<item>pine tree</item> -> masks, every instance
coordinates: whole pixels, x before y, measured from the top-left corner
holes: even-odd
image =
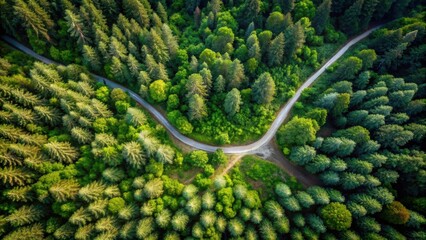
[[[160,3],[162,2],[158,2],[157,8],[157,12],[161,19],[163,23],[167,23],[168,21],[168,16],[166,10],[162,4]]]
[[[47,14],[42,8],[38,8],[40,14],[42,10],[42,14],[41,16],[30,7],[25,1],[21,0],[17,0],[13,8],[14,12],[23,22],[24,26],[31,29],[35,32],[37,36],[40,34],[47,40],[50,41],[51,39],[48,33],[48,29],[52,29],[50,28],[53,27],[53,23],[47,15]],[[34,1],[30,1],[35,5],[38,3]],[[45,20],[50,20],[47,22],[43,22],[43,18]],[[48,25],[45,24],[48,23]]]
[[[316,12],[315,16],[312,21],[312,25],[315,29],[317,34],[320,35],[322,34],[329,20],[330,16],[332,1],[333,0],[324,0],[319,6]],[[376,0],[372,0],[374,1]]]
[[[122,155],[126,160],[129,165],[133,168],[140,169],[145,165],[146,161],[146,157],[140,145],[136,142],[129,142],[125,144],[124,143]]]
[[[135,126],[135,127],[144,125],[145,124],[147,120],[145,115],[141,110],[137,108],[129,107],[125,116],[125,119],[128,124],[131,124]]]
[[[119,211],[118,216],[121,219],[128,221],[134,218],[134,217],[138,216],[139,212],[139,209],[137,205],[135,204],[129,204],[127,205]]]
[[[245,228],[243,224],[240,219],[236,218],[234,218],[230,220],[228,224],[228,229],[232,236],[237,237],[243,234]]]
[[[87,129],[82,128],[78,127],[74,127],[71,131],[71,136],[75,139],[81,144],[86,144],[91,143],[94,137],[92,133]]]
[[[107,212],[108,200],[106,199],[102,199],[100,200],[95,201],[91,203],[90,203],[87,209],[95,219],[97,219],[104,216]],[[94,195],[90,198],[93,199]],[[87,197],[86,195],[85,197]],[[91,199],[90,201],[92,201]]]
[[[270,217],[273,219],[279,219],[285,216],[284,214],[284,210],[282,208],[278,203],[278,202],[271,200],[270,200],[266,202],[264,208],[265,206],[265,210],[269,217]]]
[[[189,99],[188,103],[189,107],[188,114],[188,118],[191,120],[200,120],[206,116],[207,116],[207,109],[203,98],[197,94],[190,96]]]
[[[158,213],[155,219],[156,224],[161,228],[164,229],[168,228],[169,225],[171,220],[171,214],[170,210],[166,209],[163,209],[162,211]]]
[[[43,217],[45,213],[41,207],[36,205],[24,205],[18,209],[13,212],[13,213],[6,217],[6,221],[10,223],[12,226],[16,227],[21,226],[35,222],[39,220]]]
[[[235,88],[233,88],[226,96],[224,103],[224,108],[226,113],[231,117],[238,113],[240,109],[240,105],[242,104],[241,97],[239,90]]]
[[[285,44],[284,34],[282,33],[280,33],[277,37],[272,40],[268,49],[268,65],[271,66],[277,66],[281,64],[282,64],[283,60],[284,52],[284,42]]]
[[[154,178],[146,183],[143,189],[143,192],[146,197],[151,199],[160,197],[163,193],[163,181],[159,178]]]
[[[188,200],[185,206],[185,209],[188,214],[192,216],[194,216],[198,214],[200,212],[201,208],[201,201],[200,197],[196,196],[194,196],[194,197]]]
[[[254,21],[257,17],[261,9],[260,10],[261,2],[258,0],[246,0],[243,9],[244,9],[243,12],[246,20],[244,22],[248,23],[247,24]]]
[[[70,143],[66,142],[51,142],[44,145],[45,152],[46,151],[47,152],[49,156],[58,161],[65,163],[72,163],[76,160],[77,160],[79,154],[77,150]]]
[[[127,58],[127,66],[132,77],[134,77],[131,79],[137,78],[139,75],[141,66],[137,59],[131,54],[129,54]]]
[[[45,239],[44,232],[44,228],[41,223],[36,223],[31,225],[23,227],[18,228],[7,235],[5,235],[3,239],[6,240],[29,239],[40,240]]]
[[[104,184],[100,182],[94,181],[83,187],[79,190],[78,194],[81,199],[87,202],[91,202],[100,198],[105,188],[105,186]]]
[[[245,79],[244,66],[240,61],[239,59],[235,59],[232,63],[229,70],[229,74],[228,78],[227,76],[228,84],[227,88],[230,90],[234,88],[239,88]]]
[[[376,7],[380,1],[381,0],[364,0],[364,5],[363,3],[362,10],[360,16],[361,23],[360,24],[360,30],[367,29],[367,28],[371,20],[376,9]],[[382,6],[383,5],[380,5],[380,9]]]
[[[65,13],[66,14],[65,18],[67,21],[68,31],[72,37],[78,38],[77,39],[77,43],[82,46],[83,45],[91,41],[90,40],[87,36],[86,31],[84,27],[81,19],[80,16],[74,13],[70,10],[66,10]]]
[[[28,92],[22,89],[12,89],[11,88],[10,93],[12,97],[15,102],[20,104],[24,106],[25,107],[31,107],[42,104],[38,96],[30,92]]]
[[[108,182],[113,183],[121,181],[125,176],[125,172],[121,169],[119,168],[113,167],[111,168],[106,168],[102,173],[102,177]]]
[[[259,76],[259,77],[255,82],[252,87],[253,91],[253,97],[255,101],[259,104],[270,104],[274,98],[275,92],[276,92],[275,87],[275,83],[270,74],[266,72]]]
[[[207,92],[210,93],[212,86],[212,75],[210,70],[206,67],[207,68],[203,68],[199,73],[202,77],[203,79],[203,83],[205,87],[206,85]]]
[[[82,226],[86,225],[91,219],[89,214],[88,211],[81,207],[72,214],[69,219],[69,222],[75,225]]]
[[[173,217],[171,222],[172,226],[175,231],[181,232],[185,230],[187,225],[189,221],[189,217],[185,213],[183,210],[178,210]]]
[[[298,22],[291,27],[291,28],[286,31],[286,38],[285,51],[286,55],[289,58],[293,57],[294,54],[296,54],[297,50],[303,47],[303,46],[305,42],[305,33],[304,28],[299,20]]]
[[[359,23],[362,8],[364,1],[365,0],[358,0],[354,2],[352,6],[347,9],[344,14],[339,19],[339,25],[343,32],[347,33],[349,35],[353,35],[358,32],[360,28]]]
[[[77,195],[80,188],[79,183],[74,180],[63,180],[61,181],[56,183],[52,185],[49,189],[49,191],[52,196],[55,200],[59,202],[63,202],[69,200],[74,200]]]
[[[248,37],[247,42],[247,46],[249,50],[248,52],[248,56],[249,58],[253,58],[260,62],[261,58],[261,51],[258,38],[255,31]]]
[[[162,38],[158,32],[153,28],[151,28],[151,29],[148,40],[151,52],[157,62],[161,63],[165,63],[170,59],[168,46],[165,44]],[[168,40],[172,41],[170,38],[171,36],[168,36],[169,38]]]
[[[92,238],[95,231],[95,227],[94,224],[87,224],[78,228],[75,233],[74,238],[78,240],[85,240],[90,239]]]
[[[172,164],[174,159],[175,153],[175,152],[170,146],[166,145],[160,145],[157,150],[156,155],[157,160],[162,163],[167,163]]]
[[[14,202],[27,202],[32,201],[34,197],[33,194],[34,194],[32,190],[31,186],[27,186],[23,187],[16,187],[9,190],[5,191],[5,196],[10,200]]]
[[[110,71],[112,75],[112,76],[117,82],[121,83],[125,83],[129,81],[131,79],[129,70],[126,65],[121,62],[120,59],[114,56],[113,55],[112,60],[110,67]]]
[[[168,49],[169,54],[172,59],[176,57],[177,52],[179,49],[179,45],[176,38],[173,34],[170,28],[167,24],[163,24],[162,27],[162,37]],[[160,3],[159,4],[160,6]]]
[[[187,95],[187,98],[190,98],[194,96],[195,95],[197,95],[201,97],[206,97],[207,95],[207,88],[205,84],[204,83],[203,78],[200,74],[196,74],[196,73],[190,75],[186,84]]]
[[[119,59],[117,60],[124,61],[125,61],[127,57],[128,53],[126,46],[115,37],[111,35],[109,47],[108,51],[110,55],[110,57],[115,57]],[[114,60],[112,63],[114,64]]]
[[[146,8],[140,1],[136,0],[124,0],[122,4],[122,5],[127,16],[127,17],[135,19],[141,26],[146,28],[150,26],[149,16]]]

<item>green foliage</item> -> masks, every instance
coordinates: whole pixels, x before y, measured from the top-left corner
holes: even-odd
[[[327,228],[339,231],[345,230],[349,228],[351,228],[350,227],[352,223],[352,216],[351,212],[347,209],[345,205],[340,203],[334,203],[334,202],[327,205],[320,210],[320,214],[325,223],[327,227]]]
[[[318,126],[315,120],[304,118],[294,117],[285,125],[281,128],[277,134],[277,140],[280,145],[291,146],[303,145],[311,141],[315,140],[315,136]],[[297,138],[293,136],[301,136]]]
[[[166,83],[162,80],[156,80],[150,84],[149,89],[150,96],[154,101],[158,102],[162,102],[166,100],[167,98],[167,87]]]

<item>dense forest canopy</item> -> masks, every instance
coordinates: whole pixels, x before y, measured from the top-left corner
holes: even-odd
[[[64,65],[48,65],[38,62],[0,41],[0,238],[5,239],[339,239],[398,239],[426,239],[426,158],[424,143],[426,134],[426,6],[419,0],[277,0],[271,1],[249,0],[165,0],[161,1],[145,0],[0,0],[1,33],[14,37],[38,53]],[[305,90],[293,109],[292,116],[276,135],[278,163],[269,162],[255,156],[227,155],[220,149],[212,153],[199,150],[188,150],[169,137],[164,127],[153,119],[125,92],[96,82],[91,73],[102,75],[131,89],[160,109],[180,132],[192,138],[215,145],[244,143],[255,140],[267,131],[277,112],[294,94],[300,85],[350,38],[377,24],[386,24],[359,43],[328,69],[312,87]],[[303,182],[291,176],[284,166],[296,167],[313,181]]]
[[[368,28],[372,22],[379,22],[402,15],[404,11],[418,5],[417,1],[406,0],[402,1],[388,0],[381,2],[377,0],[341,1],[296,0],[278,1],[243,0],[223,1],[219,0],[161,1],[135,0],[117,1],[113,0],[79,1],[62,0],[54,1],[7,0],[1,2],[1,23],[3,31],[30,44],[36,52],[46,55],[59,62],[83,64],[91,71],[104,75],[135,90],[142,96],[166,110],[169,121],[183,133],[202,141],[218,144],[246,142],[258,138],[266,131],[280,106],[290,97],[305,78],[326,59],[349,37]]]

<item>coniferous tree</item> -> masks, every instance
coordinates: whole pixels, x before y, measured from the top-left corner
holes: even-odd
[[[231,117],[238,113],[240,109],[240,105],[242,104],[241,100],[241,96],[239,90],[235,88],[233,88],[226,96],[224,103],[224,108],[226,113]]]
[[[55,200],[59,202],[63,202],[67,200],[74,200],[77,195],[80,188],[79,183],[74,180],[63,180],[59,182],[52,185],[49,189],[50,194],[52,195]]]
[[[245,79],[244,66],[238,59],[235,59],[232,63],[229,70],[228,83],[228,89],[239,88],[242,83],[244,80]]]
[[[139,143],[135,142],[127,142],[123,147],[123,151],[122,153],[124,158],[127,162],[132,168],[140,169],[145,165],[146,161],[146,157]]]
[[[246,19],[243,21],[247,23],[247,24],[254,21],[257,17],[261,9],[260,7],[261,5],[261,1],[257,0],[246,0],[244,5],[243,12],[244,18],[242,19]]]
[[[275,83],[270,74],[266,72],[259,76],[259,77],[255,82],[253,85],[253,99],[259,104],[267,104],[271,103],[274,98],[275,92]]]
[[[136,0],[124,0],[123,3],[124,10],[127,16],[134,19],[143,27],[149,27],[150,22],[149,20],[149,16],[146,7],[140,1]]]
[[[317,10],[314,18],[312,21],[312,25],[315,29],[317,34],[322,34],[329,20],[330,16],[332,1],[333,0],[324,0],[320,5]]]
[[[380,1],[378,0],[364,0],[360,17],[361,22],[360,25],[360,29],[362,30],[367,28],[373,16],[373,14],[376,10],[376,6],[378,5]],[[380,8],[382,7],[381,5]]]
[[[24,205],[16,210],[12,213],[6,217],[6,221],[15,227],[24,225],[35,222],[42,218],[43,217],[45,213],[41,207],[36,205]]]
[[[188,79],[187,84],[186,82],[187,98],[191,98],[192,96],[197,95],[201,97],[206,97],[207,95],[207,88],[205,84],[204,85],[203,77],[199,74],[191,74]]]
[[[48,33],[49,29],[53,29],[53,22],[45,11],[38,5],[36,1],[31,1],[33,6],[29,5],[22,0],[17,0],[13,8],[14,11],[17,15],[23,22],[26,27],[32,29],[36,33],[37,37],[40,33],[46,40],[51,41],[51,37]],[[33,7],[36,6],[36,9]]]
[[[162,26],[162,37],[167,47],[171,58],[175,58],[178,50],[179,50],[179,46],[176,38],[173,34],[170,28],[167,24],[164,23]],[[160,6],[160,3],[159,4]]]
[[[285,53],[288,58],[290,58],[296,53],[298,49],[302,48],[305,42],[305,31],[300,21],[299,21],[286,31],[286,35],[285,37],[286,41],[285,48]]]
[[[101,197],[103,192],[105,188],[105,186],[104,184],[100,182],[94,181],[83,187],[79,190],[78,194],[81,199],[87,202],[91,202],[92,201],[97,200]]]
[[[65,13],[66,14],[65,19],[67,20],[68,32],[70,32],[71,36],[77,38],[77,43],[82,46],[83,45],[89,42],[90,42],[90,40],[87,35],[86,30],[84,27],[81,19],[80,16],[74,13],[70,10],[66,10]]]
[[[71,163],[75,161],[78,157],[78,152],[70,143],[66,142],[51,142],[44,145],[44,148],[49,155],[49,156],[58,161],[65,163]]]
[[[352,6],[348,8],[345,12],[339,19],[339,25],[343,32],[347,33],[349,35],[353,35],[358,32],[360,28],[359,23],[361,13],[364,0],[358,0],[354,2]]]
[[[285,38],[283,33],[280,33],[277,37],[272,40],[269,47],[268,48],[268,65],[271,66],[276,66],[281,65],[283,61],[284,51]]]

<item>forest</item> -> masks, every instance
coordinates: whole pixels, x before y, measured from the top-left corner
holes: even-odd
[[[0,40],[0,239],[312,239],[385,240],[426,239],[426,81],[426,5],[420,0],[276,0],[272,1],[250,0],[122,0],[2,0],[0,4],[1,36],[10,36],[39,54],[60,64],[44,64]],[[291,115],[278,131],[272,143],[279,157],[274,159],[244,154],[226,154],[220,147],[247,144],[260,138],[270,127],[278,112],[296,92],[298,88],[349,40],[375,26],[379,26],[368,38],[356,44],[326,70],[312,86],[304,90],[292,109]],[[219,147],[213,152],[184,147],[154,118],[126,92],[118,88],[111,88],[94,78],[94,74],[103,76],[132,90],[160,111],[178,131],[192,139]],[[309,184],[287,169],[288,164],[312,179]]]

